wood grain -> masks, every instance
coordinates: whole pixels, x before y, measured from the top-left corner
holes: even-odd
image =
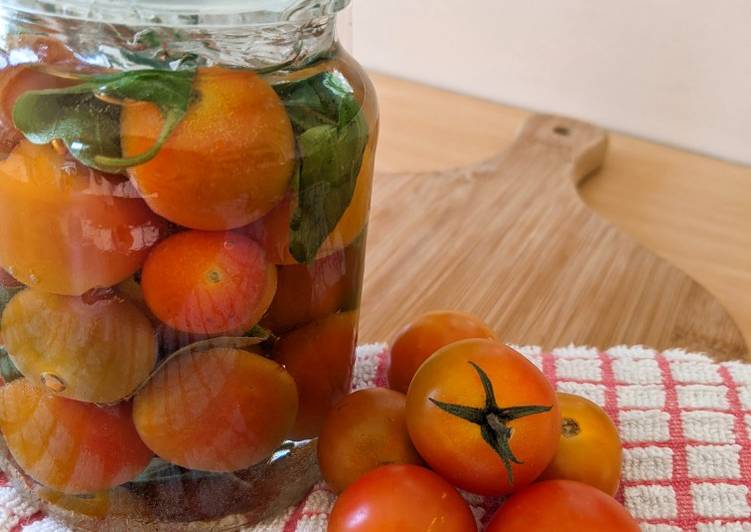
[[[751,341],[751,208],[751,168],[691,153],[619,134],[611,134],[609,152],[603,169],[580,185],[579,191],[586,202],[601,215],[697,280],[716,296],[737,322],[747,341]],[[371,72],[381,102],[381,138],[376,165],[378,170],[377,187],[394,173],[434,171],[471,164],[491,157],[512,142],[522,123],[531,112]],[[363,341],[379,341],[392,338],[396,330],[383,324],[381,317],[365,313],[363,317]],[[465,301],[470,311],[475,304],[470,294]],[[392,301],[393,309],[398,309],[403,302]],[[379,267],[369,259],[368,268]],[[371,244],[369,253],[376,253]]]
[[[741,357],[748,351],[739,330],[713,296],[681,272],[617,230],[584,205],[576,191],[576,183],[600,167],[606,155],[607,138],[603,130],[581,122],[555,117],[536,115],[529,118],[515,142],[497,157],[475,166],[448,172],[393,175],[377,181],[373,202],[363,312],[362,336],[367,340],[383,330],[394,331],[416,313],[434,308],[458,308],[482,315],[507,343],[539,344],[546,348],[571,342],[603,347],[639,343],[660,348],[675,346],[709,352],[721,358]]]

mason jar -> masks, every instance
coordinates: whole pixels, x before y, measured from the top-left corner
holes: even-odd
[[[2,470],[44,509],[75,530],[171,530],[239,527],[266,518],[300,499],[319,478],[314,443],[329,407],[349,391],[354,357],[378,119],[375,92],[364,71],[338,44],[335,17],[349,0],[0,0],[0,345],[0,429],[5,450],[0,457]]]

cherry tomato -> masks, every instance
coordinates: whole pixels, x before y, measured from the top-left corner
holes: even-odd
[[[276,290],[277,278],[275,266],[267,262],[260,246],[242,234],[230,232],[186,231],[171,236],[156,246],[144,264],[141,285],[147,305],[160,320],[179,331],[209,335],[232,332],[242,333],[256,324],[269,306]]]
[[[30,380],[61,396],[81,401],[101,403],[114,403],[129,395],[148,377],[156,362],[157,348],[154,329],[146,316],[133,304],[121,298],[113,297],[86,303],[83,298],[50,294],[27,288],[15,295],[3,311],[1,322],[5,346],[16,367]]]
[[[453,343],[434,353],[417,371],[407,393],[407,424],[410,435],[420,455],[435,471],[458,487],[482,495],[503,495],[534,481],[554,456],[560,437],[560,416],[555,391],[539,370],[521,354],[506,346],[487,339],[471,339]]]
[[[495,514],[485,532],[639,532],[639,525],[615,499],[588,485],[574,481],[562,480],[550,480],[533,484],[512,495]]]
[[[284,368],[253,350],[244,350],[232,348],[214,348],[207,351],[181,354],[168,361],[134,398],[133,417],[137,431],[147,446],[163,459],[186,468],[205,471],[226,472],[243,469],[267,459],[286,437],[296,416],[298,400],[294,381]]]
[[[133,424],[130,402],[121,402],[114,406],[104,407],[65,398],[49,393],[25,379],[18,379],[0,388],[0,428],[6,444],[12,455],[24,472],[39,482],[64,493],[93,493],[130,481],[141,473],[152,458],[152,453],[142,442]]]
[[[198,96],[191,104],[186,114],[154,158],[144,164],[129,167],[128,173],[150,207],[160,215],[177,224],[194,229],[223,230],[240,227],[259,219],[283,199],[288,188],[295,164],[295,140],[291,125],[283,104],[271,86],[257,74],[246,70],[210,67],[198,69],[195,81],[195,91]],[[157,106],[151,103],[133,102],[123,106],[121,133],[123,154],[127,157],[139,155],[147,151],[157,142],[164,125],[164,119]]]
[[[311,264],[297,264],[278,267],[278,275],[277,290],[272,303],[262,321],[262,325],[278,334],[284,333],[294,328],[337,311],[342,305],[347,294],[348,268],[345,251],[339,250],[326,257],[315,261]]]
[[[19,143],[7,159],[0,163],[0,265],[21,283],[43,291],[64,295],[81,295],[91,289],[112,286],[128,278],[141,268],[150,248],[160,239],[165,229],[165,223],[150,210],[129,182],[118,176],[103,174],[70,160],[48,145],[34,145],[24,140]]]
[[[322,429],[318,445],[319,464],[324,478],[335,491],[340,492],[365,473],[378,467],[389,464],[418,464],[422,462],[409,437],[406,426],[405,412],[406,400],[404,394],[384,388],[372,388],[354,392],[340,401],[330,410]]]
[[[274,345],[273,356],[274,360],[285,367],[295,380],[300,400],[299,409],[295,423],[289,437],[293,439],[303,439],[317,436],[330,408],[349,392],[356,339],[357,314],[352,312],[334,314],[308,324],[285,335]]]
[[[328,532],[477,532],[477,527],[472,513],[466,502],[450,484],[434,473],[421,467],[412,465],[388,465],[374,470],[364,475],[346,489],[337,500],[329,519]]]
[[[612,496],[616,493],[619,485],[621,469],[622,448],[617,428],[604,410],[590,400],[580,396],[564,393],[558,393],[562,420],[560,444],[553,460],[540,477],[542,479],[554,479],[575,480],[595,487]]]
[[[391,363],[388,376],[391,388],[406,393],[410,382],[420,365],[437,350],[456,341],[473,338],[497,339],[494,332],[477,317],[463,312],[455,311],[436,311],[424,314],[411,322],[400,331],[392,344],[391,355]]]

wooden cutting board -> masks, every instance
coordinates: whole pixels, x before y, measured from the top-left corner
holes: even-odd
[[[390,340],[402,325],[422,311],[445,308],[460,309],[482,316],[506,343],[543,345],[543,349],[573,343],[605,348],[621,344],[640,344],[658,348],[677,347],[706,352],[720,359],[747,357],[747,346],[731,317],[711,294],[682,272],[610,225],[582,202],[575,186],[601,166],[607,154],[607,135],[604,129],[563,117],[536,115],[527,120],[513,145],[491,160],[466,168],[427,174],[383,175],[376,178],[370,226],[361,329],[361,341]]]

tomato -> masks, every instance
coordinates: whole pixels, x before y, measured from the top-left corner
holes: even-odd
[[[25,285],[44,291],[64,295],[80,295],[93,288],[113,286],[134,274],[142,265],[150,248],[159,240],[165,229],[165,222],[153,213],[126,180],[89,169],[59,154],[50,145],[35,145],[23,140],[5,161],[0,162],[0,265]]]
[[[350,246],[364,231],[370,207],[370,195],[372,183],[375,146],[375,139],[371,138],[365,150],[360,171],[358,175],[352,199],[336,226],[321,246],[316,258],[322,258],[336,251]],[[263,246],[270,260],[276,264],[293,264],[297,263],[289,251],[289,242],[290,220],[296,200],[289,193],[285,199],[275,206],[267,215],[243,229],[255,240]]]
[[[387,465],[366,473],[344,491],[335,503],[329,519],[328,532],[477,532],[477,526],[469,506],[454,488],[442,478],[427,469],[413,465]]]
[[[295,138],[284,105],[270,85],[255,73],[245,70],[212,67],[199,69],[194,84],[197,97],[155,157],[146,163],[128,168],[129,175],[152,209],[169,220],[185,227],[207,230],[225,230],[240,227],[260,218],[282,200],[288,188],[295,164]],[[123,106],[121,133],[124,157],[132,157],[144,153],[155,144],[162,130],[164,121],[157,107],[152,103],[138,102]]]
[[[469,339],[450,344],[432,355],[417,371],[407,393],[407,424],[410,435],[420,455],[435,471],[458,487],[482,495],[503,495],[534,481],[554,456],[560,436],[560,416],[555,391],[539,370],[521,354],[506,346],[487,339]]]
[[[406,393],[413,376],[422,363],[437,350],[453,342],[466,339],[479,338],[496,339],[494,332],[477,317],[463,312],[455,311],[435,311],[421,315],[403,328],[392,343],[391,354],[391,361],[388,375],[391,388]]]
[[[89,303],[78,297],[62,296],[26,289],[15,295],[2,312],[2,329],[5,346],[17,368],[29,379],[64,397],[90,402],[111,403],[121,400],[132,392],[148,377],[154,366],[157,354],[155,331],[148,319],[135,305],[123,299],[114,297]]]
[[[605,411],[596,404],[583,397],[565,393],[558,393],[558,397],[562,420],[560,443],[554,458],[540,478],[545,479],[559,479],[579,481],[595,487],[612,496],[617,492],[620,480],[622,451],[620,438],[616,427]]]
[[[347,271],[348,267],[344,251],[340,250],[326,257],[319,259],[308,265],[298,264],[278,267],[277,290],[274,298],[261,324],[277,333],[284,333],[295,327],[336,312],[342,305],[347,294]]]
[[[254,351],[231,348],[215,348],[205,351],[180,354],[168,361],[134,398],[133,417],[138,432],[147,446],[163,459],[186,468],[218,472],[228,472],[247,468],[268,458],[287,436],[295,419],[298,401],[294,380],[283,367]]]
[[[422,462],[407,433],[405,414],[406,400],[404,394],[384,388],[372,388],[354,392],[337,403],[329,412],[322,429],[318,444],[318,452],[319,464],[324,478],[333,490],[339,493],[365,473],[378,467],[389,464],[418,464]]]
[[[615,499],[588,485],[574,481],[562,480],[550,480],[533,484],[512,495],[495,514],[485,532],[639,532],[640,526]]]
[[[131,480],[140,474],[152,458],[152,453],[141,441],[133,425],[130,403],[122,402],[115,406],[105,407],[73,400],[47,393],[42,387],[35,386],[26,379],[18,379],[0,388],[0,428],[6,443],[14,459],[27,474],[42,484],[65,493],[90,493],[104,490]]]
[[[296,382],[300,401],[298,415],[290,435],[294,439],[303,439],[317,436],[330,408],[349,392],[356,339],[357,314],[353,311],[328,316],[297,329],[285,335],[274,345],[273,354],[274,360],[285,366]]]
[[[19,96],[28,91],[61,88],[73,85],[75,81],[46,73],[38,68],[38,64],[66,64],[67,69],[76,66],[75,56],[59,42],[42,36],[27,34],[9,35],[5,43],[7,49],[11,49],[16,57],[21,57],[23,61],[32,61],[37,64],[11,64],[0,70],[0,154],[7,154],[23,139],[23,135],[14,125],[12,114],[14,105]]]
[[[230,232],[185,231],[169,237],[156,246],[144,264],[141,283],[145,300],[149,308],[161,321],[180,331],[199,334],[242,333],[257,323],[270,304],[276,290],[276,267],[266,261],[262,248],[246,236]]]

